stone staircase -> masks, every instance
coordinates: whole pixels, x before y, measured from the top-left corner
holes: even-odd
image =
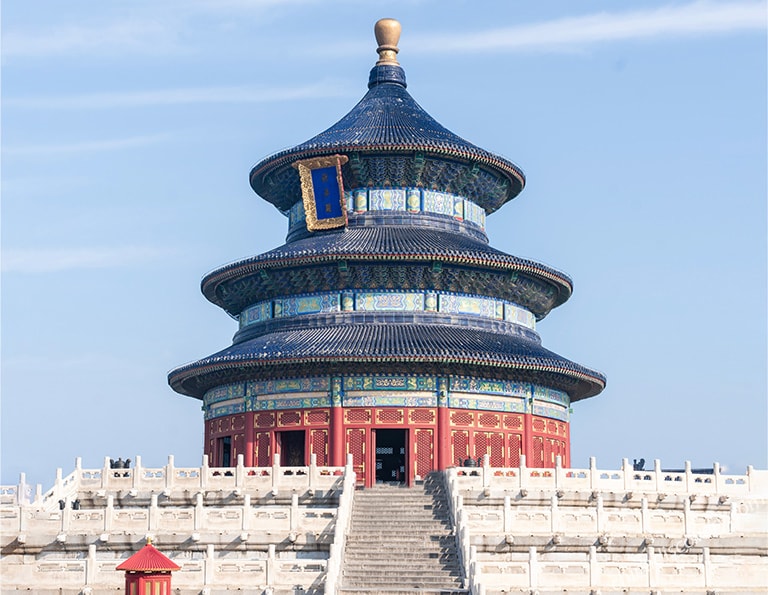
[[[439,473],[432,473],[422,482],[411,488],[386,484],[357,491],[354,497],[350,530],[347,536],[343,562],[340,593],[399,594],[427,593],[436,594],[465,594],[463,575],[442,477]]]

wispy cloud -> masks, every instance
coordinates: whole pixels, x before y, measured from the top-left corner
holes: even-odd
[[[99,247],[47,249],[22,249],[4,248],[0,260],[0,267],[4,273],[25,273],[34,274],[86,269],[95,269],[118,268],[155,261],[173,256],[177,251],[173,249],[147,246],[126,246],[110,247]]]
[[[62,154],[100,151],[110,151],[149,145],[169,140],[171,136],[166,134],[151,135],[130,137],[126,138],[58,144],[34,145],[26,145],[16,146],[4,144],[1,151],[6,155],[29,155],[52,154]]]
[[[97,55],[111,52],[155,54],[161,49],[168,50],[177,47],[177,32],[168,25],[170,21],[162,22],[158,20],[123,20],[119,22],[103,24],[62,26],[33,32],[11,31],[4,32],[2,46],[4,58],[25,57],[36,57],[67,54],[84,54]]]
[[[753,30],[766,30],[766,4],[762,1],[718,3],[702,1],[681,5],[662,6],[653,9],[616,13],[605,12],[538,23],[460,34],[425,36],[409,41],[409,51],[444,52],[448,47],[453,52],[486,52],[534,50],[557,51],[574,49],[585,45],[619,41],[695,36]]]
[[[209,103],[265,103],[346,96],[351,92],[345,85],[334,81],[324,81],[317,83],[293,87],[280,87],[268,88],[248,86],[210,87],[98,93],[74,95],[30,97],[10,97],[3,100],[4,107],[11,107],[33,109],[105,109]]]

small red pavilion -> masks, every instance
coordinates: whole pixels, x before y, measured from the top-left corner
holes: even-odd
[[[171,595],[171,572],[181,568],[153,546],[150,539],[147,539],[147,544],[138,552],[119,565],[115,569],[125,571],[125,595]]]

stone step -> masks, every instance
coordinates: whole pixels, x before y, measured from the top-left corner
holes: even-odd
[[[392,575],[387,577],[368,577],[358,580],[344,577],[344,587],[393,588],[400,588],[404,587],[413,588],[443,588],[454,589],[463,587],[462,581],[456,577],[440,578],[436,579],[422,578],[418,576],[410,577],[392,573]]]
[[[439,588],[435,589],[425,588],[395,588],[383,590],[382,589],[372,590],[368,588],[357,588],[351,587],[349,588],[340,588],[338,593],[344,593],[357,594],[364,593],[368,595],[412,595],[416,594],[441,595],[465,595],[470,592],[465,589],[449,589]]]

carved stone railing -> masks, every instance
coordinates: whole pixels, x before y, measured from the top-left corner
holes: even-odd
[[[54,487],[43,493],[38,485],[33,497],[23,475],[17,486],[0,486],[0,506],[32,505],[49,510],[59,509],[61,500],[67,505],[83,490],[107,493],[120,491],[125,493],[154,492],[170,494],[176,491],[206,491],[223,490],[244,493],[270,493],[274,496],[282,491],[286,493],[308,490],[330,490],[344,473],[344,467],[322,467],[316,465],[316,457],[312,454],[309,466],[295,467],[282,467],[277,456],[272,467],[244,467],[242,455],[238,455],[236,467],[216,468],[208,466],[207,456],[203,457],[202,467],[192,468],[175,467],[173,455],[168,457],[168,464],[159,468],[144,468],[138,455],[133,468],[110,468],[110,458],[105,458],[104,466],[99,469],[83,469],[80,458],[76,459],[75,470],[64,478],[61,469],[57,469]]]
[[[689,462],[681,472],[663,471],[658,460],[652,470],[636,470],[624,459],[621,470],[598,470],[592,458],[589,469],[564,469],[558,460],[555,468],[526,468],[524,456],[519,468],[491,468],[486,455],[481,466],[450,468],[446,474],[452,512],[460,543],[460,550],[471,593],[484,593],[486,588],[545,586],[558,586],[556,573],[566,573],[574,589],[596,585],[589,577],[615,572],[632,575],[626,580],[648,583],[651,572],[654,584],[677,585],[673,577],[667,580],[665,573],[681,572],[690,574],[695,584],[725,584],[714,580],[700,580],[696,577],[727,577],[727,562],[710,553],[709,543],[714,539],[737,536],[745,551],[756,551],[752,542],[768,534],[764,503],[768,500],[768,472],[748,468],[745,475],[725,475],[716,463],[711,473],[694,473]],[[608,547],[614,536],[642,546],[644,560],[627,561],[624,568],[598,556],[602,548]],[[571,562],[543,563],[547,550],[569,536],[579,536],[598,545],[597,553],[587,546],[569,546],[583,549]],[[518,539],[527,535],[523,541],[540,544],[530,547],[527,561],[506,561],[495,555],[499,548],[526,548]],[[700,553],[701,561],[687,560],[665,566],[662,555],[691,551],[693,547]]]
[[[554,468],[528,468],[523,454],[519,468],[497,468],[488,466],[486,457],[482,466],[453,468],[449,471],[457,478],[459,488],[508,491],[533,489],[638,493],[671,494],[715,494],[731,496],[768,492],[768,471],[755,471],[750,465],[744,475],[723,474],[718,463],[714,463],[712,473],[697,473],[692,471],[690,462],[685,462],[685,471],[662,471],[660,460],[654,461],[654,470],[634,470],[628,459],[624,459],[620,470],[598,470],[594,458],[590,458],[590,467],[586,469],[563,468],[558,457]]]
[[[324,591],[325,595],[336,595],[338,590],[347,535],[349,531],[351,521],[353,500],[356,482],[356,475],[353,469],[353,456],[348,453],[342,491],[340,498],[334,531],[333,542],[330,547]]]

